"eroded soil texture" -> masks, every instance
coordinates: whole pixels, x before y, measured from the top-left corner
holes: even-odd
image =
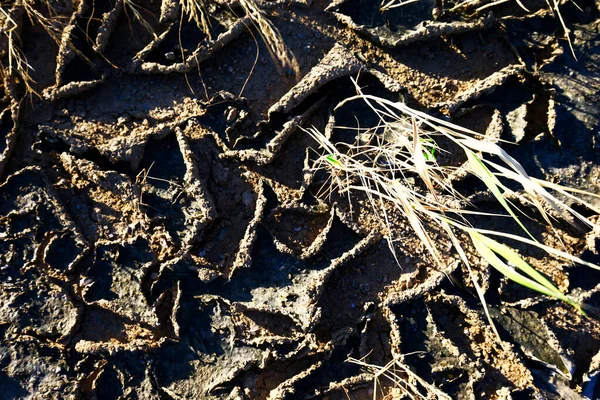
[[[470,254],[499,336],[494,335],[465,267],[459,261],[442,270],[434,265],[402,217],[392,220],[403,234],[394,258],[366,199],[323,195],[326,178],[310,168],[321,149],[303,128],[314,127],[340,142],[355,142],[358,128],[378,123],[366,104],[340,102],[356,93],[354,82],[366,93],[397,101],[494,138],[533,176],[594,193],[600,193],[600,3],[589,0],[560,2],[561,17],[570,31],[571,49],[560,20],[544,0],[528,0],[503,2],[419,0],[384,11],[376,0],[259,0],[255,5],[279,32],[295,63],[285,66],[268,52],[264,26],[257,24],[245,0],[203,0],[201,25],[175,0],[18,0],[2,2],[2,91],[0,111],[0,399],[373,399],[373,372],[346,360],[350,357],[383,367],[394,359],[408,370],[394,370],[402,385],[381,377],[375,398],[400,398],[407,383],[424,396],[459,398],[600,399],[600,324],[595,311],[587,317],[568,305],[519,286]],[[541,252],[519,247],[521,254],[560,289],[597,310],[600,306],[600,271],[556,260]],[[596,264],[600,263],[600,231],[557,220],[554,231],[543,226],[530,205],[520,204],[533,218],[526,223],[536,239]],[[453,183],[479,210],[503,212],[482,184],[465,176]],[[573,207],[598,225],[600,217],[587,207],[571,201]],[[514,233],[520,228],[508,219],[498,218],[495,228]],[[29,73],[29,81],[16,69],[15,48]]]

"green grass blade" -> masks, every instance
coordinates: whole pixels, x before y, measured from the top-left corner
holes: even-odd
[[[560,291],[554,284],[544,277],[532,267],[515,252],[506,246],[484,236],[474,231],[469,231],[473,244],[480,255],[492,266],[505,276],[518,284],[538,292],[562,301],[571,305],[583,313],[581,309],[581,305],[571,299]],[[525,273],[533,278],[533,280],[519,273],[499,258],[496,254],[501,256]]]
[[[535,239],[531,233],[527,229],[512,209],[504,197],[499,187],[503,185],[498,180],[476,155],[473,151],[463,147],[466,154],[473,173],[481,180],[492,193],[497,200],[530,238],[535,241]]]
[[[327,155],[325,158],[330,164],[341,169],[342,165],[333,155]]]
[[[543,294],[556,298],[556,294],[554,290],[549,289],[535,281],[520,274],[510,267],[503,261],[485,244],[480,235],[475,232],[469,232],[473,243],[478,253],[492,266],[505,276],[518,284]]]

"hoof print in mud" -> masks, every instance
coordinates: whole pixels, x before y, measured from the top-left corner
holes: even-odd
[[[0,273],[4,282],[18,281],[26,278],[27,274],[35,272],[57,277],[73,272],[77,265],[89,252],[89,247],[79,229],[65,211],[57,195],[47,182],[40,169],[32,167],[20,171],[10,176],[0,187],[0,218],[1,228],[0,245],[2,249],[0,260],[4,270]]]
[[[79,283],[83,300],[87,303],[106,309],[134,323],[155,328],[158,324],[157,316],[149,303],[144,293],[145,280],[155,259],[148,249],[148,243],[142,239],[138,239],[129,243],[117,244],[100,242],[96,244],[93,257],[93,263],[85,272]]]

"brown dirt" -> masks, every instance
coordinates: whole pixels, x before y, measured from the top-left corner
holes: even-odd
[[[542,0],[523,1],[530,14],[511,2],[476,13],[476,5],[452,12],[453,3],[425,0],[381,14],[375,1],[258,1],[297,60],[299,74],[277,68],[259,34],[236,0],[205,1],[211,20],[210,38],[181,16],[175,0],[58,1],[53,18],[64,23],[61,39],[55,43],[35,20],[21,18],[19,45],[31,66],[34,94],[27,94],[18,75],[4,67],[0,120],[0,398],[10,399],[372,399],[372,374],[345,360],[350,356],[381,367],[396,358],[427,382],[456,398],[600,398],[600,324],[593,308],[588,319],[570,307],[514,284],[470,254],[501,338],[495,337],[463,265],[457,262],[442,270],[435,268],[404,220],[392,220],[402,239],[394,259],[365,197],[321,196],[325,177],[309,171],[318,146],[300,127],[326,128],[336,142],[356,140],[351,129],[332,129],[331,123],[364,127],[375,122],[367,107],[352,104],[333,110],[340,101],[354,94],[351,77],[367,92],[392,99],[513,144],[502,144],[532,175],[597,193],[600,188],[600,31],[598,2],[584,1],[580,12],[568,1],[561,6],[579,60],[573,59],[559,23]],[[600,306],[600,274],[594,270],[558,262],[537,251],[516,245],[519,251],[559,287],[597,310]],[[600,263],[600,228],[584,230],[558,220],[556,237],[524,203],[531,217],[526,226],[544,243],[564,248],[590,262]],[[479,209],[502,212],[485,188],[470,177],[457,177],[455,184]],[[401,398],[400,386],[384,379],[376,397]],[[517,233],[516,223],[498,218],[493,228]],[[156,36],[131,16],[136,5]],[[575,208],[597,222],[599,217],[580,204]],[[0,57],[7,66],[6,39],[2,35]],[[41,1],[30,1],[44,16],[50,14]],[[445,164],[464,162],[449,154]],[[473,224],[490,223],[475,216]]]

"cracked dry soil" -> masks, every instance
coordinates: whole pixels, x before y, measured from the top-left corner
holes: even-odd
[[[0,399],[372,399],[372,375],[345,360],[352,357],[382,366],[398,356],[418,375],[454,398],[600,398],[600,323],[563,304],[523,289],[484,265],[477,268],[501,341],[493,334],[461,264],[441,272],[432,266],[415,237],[407,233],[399,248],[399,267],[368,210],[357,200],[352,212],[344,198],[319,199],[319,181],[309,171],[316,144],[300,127],[314,126],[340,141],[353,141],[352,132],[334,126],[367,126],[375,122],[365,106],[334,107],[353,93],[352,77],[369,93],[392,99],[514,144],[502,144],[532,175],[597,193],[600,186],[600,3],[589,0],[561,5],[578,60],[573,58],[558,21],[542,0],[523,0],[529,14],[512,1],[477,12],[487,2],[478,0],[452,12],[453,3],[422,0],[381,14],[374,0],[299,0],[258,2],[299,62],[299,74],[278,70],[256,30],[236,0],[209,0],[211,35],[206,35],[183,16],[176,0],[140,0],[136,2],[155,35],[133,18],[127,2],[119,0],[55,1],[58,14],[67,22],[59,44],[19,12],[19,0],[1,6],[20,21],[20,38],[39,96],[24,97],[23,86],[15,76],[4,76],[0,125]],[[600,272],[561,263],[530,250],[519,250],[562,289],[600,308]],[[600,230],[582,231],[559,222],[557,230],[567,250],[591,262],[600,263]],[[455,183],[480,208],[493,209],[493,199],[468,177]],[[531,229],[545,244],[555,240],[550,231],[531,222]],[[399,398],[394,386],[384,381],[379,398]],[[516,230],[510,223],[499,219],[497,229]],[[596,223],[600,217],[575,204]]]

